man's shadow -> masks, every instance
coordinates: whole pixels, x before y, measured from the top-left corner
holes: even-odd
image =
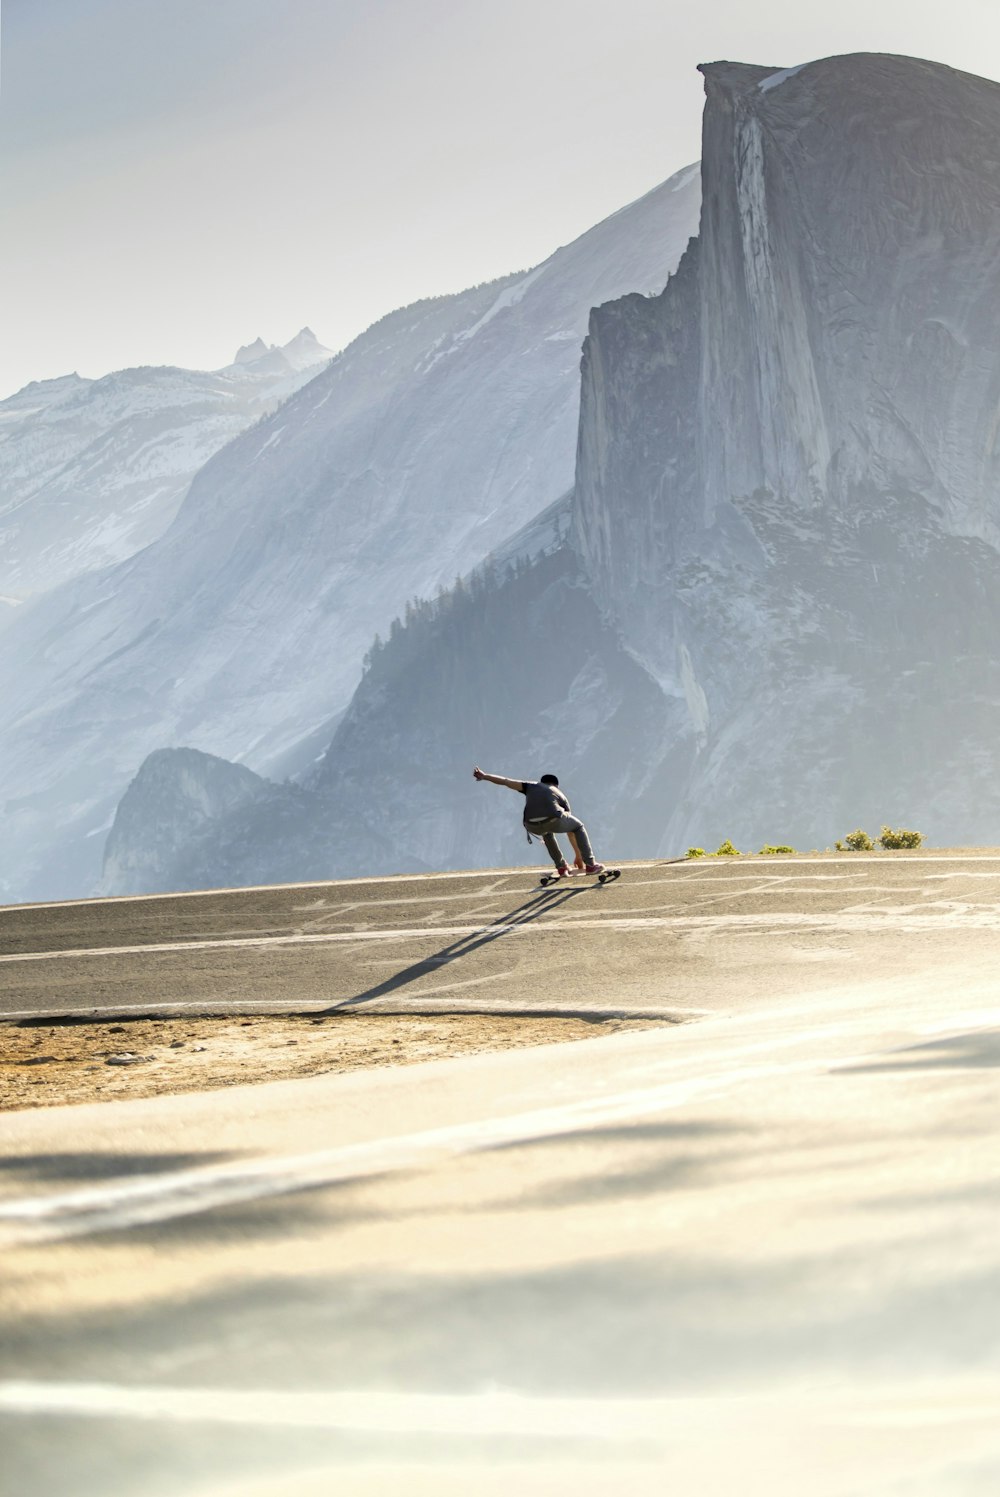
[[[528,924],[587,890],[561,889],[542,893],[473,934],[464,936],[444,947],[437,953],[414,963],[375,986],[361,993],[332,1005],[320,1013],[327,1015],[385,996],[448,964],[474,952],[518,928]]]

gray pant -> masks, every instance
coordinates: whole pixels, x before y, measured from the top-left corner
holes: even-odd
[[[579,819],[570,814],[539,821],[526,821],[525,825],[528,832],[542,839],[550,856],[557,867],[564,865],[566,861],[556,840],[555,833],[575,832],[580,854],[589,866],[595,862],[593,851],[586,829]]]

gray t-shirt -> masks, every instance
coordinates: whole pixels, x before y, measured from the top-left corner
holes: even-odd
[[[539,822],[571,813],[568,800],[557,787],[539,782],[522,782],[522,790],[526,798],[524,822]]]

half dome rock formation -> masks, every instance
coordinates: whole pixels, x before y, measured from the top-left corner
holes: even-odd
[[[937,841],[999,837],[1000,564],[1000,86],[938,65],[894,56],[857,54],[784,70],[719,63],[706,66],[702,228],[661,298],[620,300],[595,312],[585,351],[573,538],[598,603],[632,655],[687,713],[685,772],[662,786],[659,849],[726,836],[824,845],[860,819],[908,818]]]

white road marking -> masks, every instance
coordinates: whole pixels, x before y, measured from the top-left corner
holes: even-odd
[[[481,1393],[404,1393],[373,1390],[235,1389],[31,1380],[0,1381],[0,1413],[126,1419],[405,1434],[434,1434],[488,1437],[519,1435],[604,1441],[643,1440],[671,1446],[693,1427],[714,1429],[775,1423],[786,1431],[792,1421],[822,1428],[901,1429],[949,1428],[981,1424],[995,1430],[1000,1393],[1000,1380],[987,1374],[850,1389],[839,1386],[819,1392],[796,1390],[643,1398],[562,1397],[497,1390]]]
[[[461,879],[484,881],[536,876],[544,869],[523,866],[509,869],[463,870],[416,875],[402,874],[339,880],[320,880],[297,883],[99,897],[4,906],[5,911],[24,911],[182,899],[186,900],[287,891],[382,885],[420,880],[428,882]],[[707,857],[694,860],[680,858],[624,863],[620,865],[628,872],[649,868],[672,869],[677,873],[692,872],[703,874],[725,870],[732,874],[734,861]],[[742,854],[746,861],[739,864],[740,870],[763,871],[788,864],[796,867],[837,863],[836,856],[761,857],[753,854]],[[1000,854],[957,854],[906,854],[906,863],[1000,863]],[[893,855],[881,854],[843,854],[844,865],[852,867],[872,863],[886,863]]]
[[[373,1390],[328,1392],[243,1391],[207,1388],[141,1387],[108,1384],[13,1381],[0,1383],[0,1412],[226,1423],[255,1426],[281,1426],[405,1433],[454,1433],[483,1436],[534,1435],[599,1441],[658,1437],[662,1428],[660,1400],[636,1400],[542,1397],[515,1393],[453,1394],[384,1393]]]
[[[675,931],[770,930],[823,930],[855,933],[877,930],[920,932],[947,929],[1000,929],[1000,905],[978,907],[948,903],[936,913],[912,913],[913,905],[897,910],[880,906],[832,913],[794,913],[656,916],[577,918],[478,925],[454,925],[346,932],[300,933],[276,936],[225,938],[7,954],[0,956],[0,964],[172,953],[209,950],[258,949],[308,945],[473,938],[569,932],[591,929],[626,932],[658,928]]]
[[[594,883],[570,886],[559,883],[548,885],[546,891],[537,886],[528,890],[517,891],[506,887],[500,890],[478,889],[446,894],[438,892],[400,897],[380,897],[378,901],[379,910],[391,906],[461,903],[493,897],[501,893],[507,896],[519,893],[555,895],[570,892],[577,893],[594,888]],[[851,883],[857,876],[851,873],[812,873],[799,876],[773,874],[761,869],[755,873],[750,870],[743,876],[731,871],[727,884],[753,884],[763,893],[782,892],[812,883]],[[307,914],[337,918],[355,911],[372,909],[372,901],[355,901],[348,903],[320,900],[308,905],[290,907],[290,914]],[[642,888],[663,887],[663,879],[640,879],[633,877],[629,867],[627,884],[616,883],[616,897]],[[871,886],[865,883],[860,886],[867,893]],[[976,873],[967,873],[966,877],[981,877]],[[322,923],[318,917],[312,924]]]
[[[974,1030],[1000,1028],[1000,1007],[959,1012],[949,1015],[947,1020],[921,1025],[916,1032],[923,1035],[950,1033],[956,1035]]]
[[[458,870],[434,873],[370,876],[337,880],[331,879],[274,885],[246,886],[110,896],[98,896],[82,899],[32,903],[2,907],[9,911],[17,911],[81,907],[179,899],[183,900],[290,891],[410,883],[417,880],[428,883],[460,879],[501,882],[513,877],[535,877],[545,869],[521,866],[507,869]],[[673,860],[655,861],[623,864],[635,869],[671,866]]]

